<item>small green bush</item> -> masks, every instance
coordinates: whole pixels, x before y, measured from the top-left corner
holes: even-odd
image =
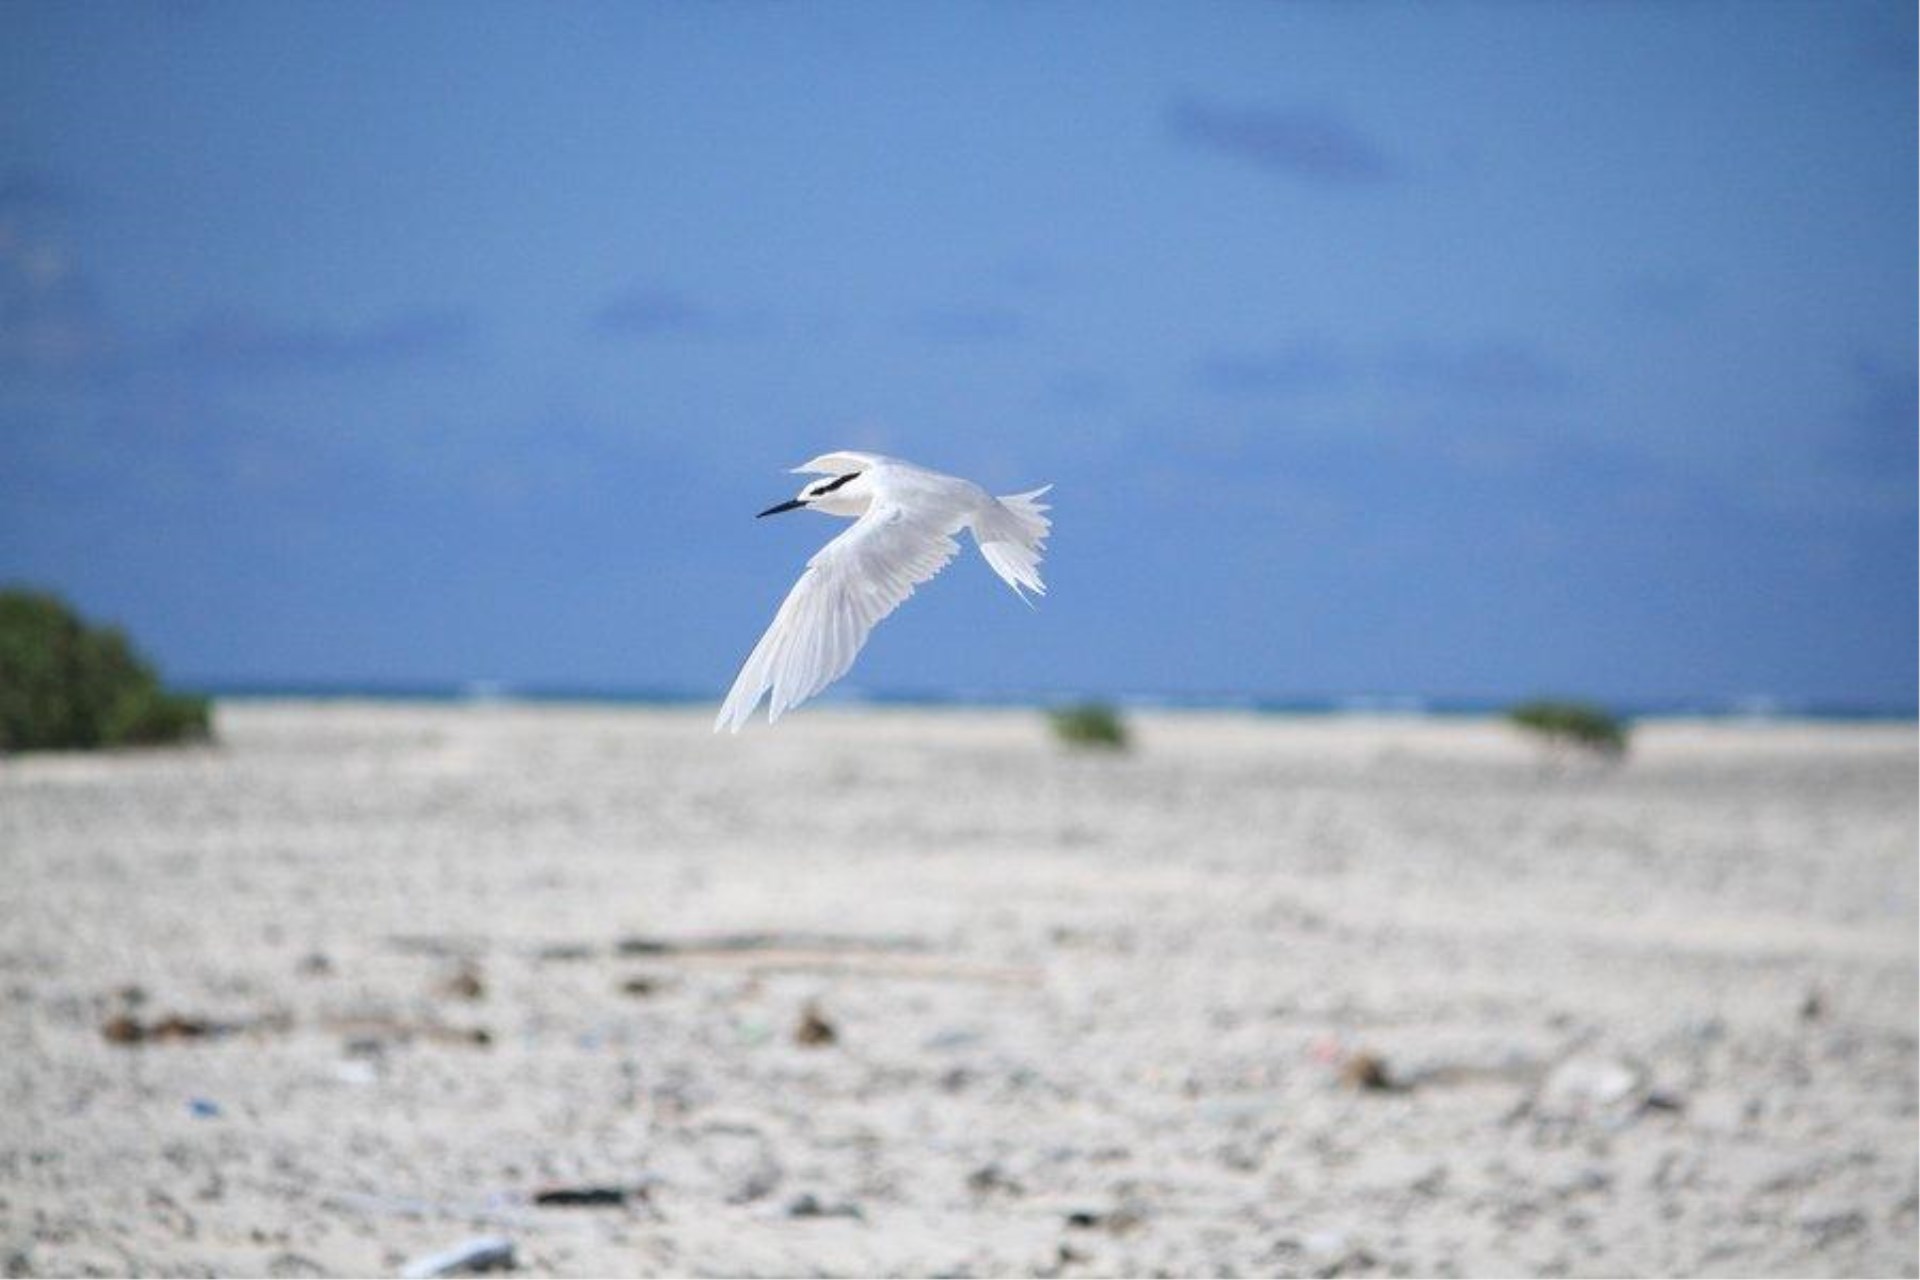
[[[1511,724],[1539,738],[1550,748],[1573,748],[1616,759],[1624,755],[1628,746],[1629,728],[1624,722],[1596,704],[1570,700],[1536,699],[1517,704],[1508,711],[1507,718]]]
[[[1124,722],[1114,708],[1103,703],[1089,702],[1050,710],[1048,717],[1056,737],[1069,747],[1087,747],[1123,751],[1130,743]]]
[[[81,617],[52,594],[10,588],[0,592],[0,751],[146,745],[210,737],[209,711],[205,699],[166,692],[154,672],[117,628],[88,626]]]

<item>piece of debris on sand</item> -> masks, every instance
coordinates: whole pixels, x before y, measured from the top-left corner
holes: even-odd
[[[469,964],[462,966],[445,979],[438,988],[440,994],[448,998],[466,1001],[478,1001],[486,996],[486,987],[483,977],[477,968]]]
[[[352,1016],[326,1019],[323,1024],[328,1030],[341,1036],[349,1053],[365,1055],[377,1053],[382,1046],[389,1043],[406,1044],[419,1040],[441,1044],[488,1048],[495,1042],[491,1031],[482,1026],[458,1026],[430,1020],[415,1020],[382,1016]]]
[[[545,1188],[535,1192],[530,1199],[534,1205],[544,1207],[612,1207],[625,1206],[634,1196],[645,1197],[644,1189],[607,1185],[571,1186]]]
[[[130,1013],[120,1013],[108,1018],[101,1026],[101,1034],[110,1043],[128,1046],[157,1043],[170,1043],[221,1038],[249,1031],[283,1031],[289,1028],[291,1020],[284,1015],[273,1015],[237,1020],[222,1020],[174,1013],[143,1021]]]
[[[830,1045],[836,1042],[838,1035],[836,1027],[829,1021],[816,1003],[810,1001],[804,1008],[799,1022],[794,1031],[794,1039],[797,1044],[809,1047],[818,1047]]]
[[[864,1220],[864,1212],[858,1205],[851,1202],[825,1202],[811,1192],[806,1192],[794,1198],[787,1206],[787,1216],[794,1218],[844,1218]]]
[[[514,1243],[503,1237],[487,1236],[472,1238],[441,1251],[414,1259],[405,1265],[400,1274],[410,1280],[431,1280],[429,1278],[479,1274],[514,1269]]]
[[[1339,1079],[1345,1087],[1364,1092],[1402,1092],[1407,1086],[1396,1077],[1383,1057],[1369,1051],[1357,1051],[1347,1056],[1339,1066]]]

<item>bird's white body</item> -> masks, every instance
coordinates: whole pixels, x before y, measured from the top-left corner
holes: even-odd
[[[770,722],[831,684],[849,669],[873,628],[960,551],[954,535],[970,529],[990,567],[1017,592],[1045,593],[1038,567],[1051,526],[1039,497],[1050,487],[998,499],[971,482],[876,454],[836,451],[795,468],[795,473],[829,477],[809,482],[797,497],[762,514],[804,507],[855,519],[855,524],[816,553],[743,666],[717,717],[715,728],[739,731],[768,693]]]

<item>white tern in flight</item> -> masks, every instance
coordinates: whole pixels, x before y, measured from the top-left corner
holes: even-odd
[[[955,534],[968,527],[988,565],[1025,600],[1024,590],[1045,594],[1038,568],[1051,525],[1039,500],[1052,486],[996,499],[976,484],[876,454],[837,451],[817,457],[793,471],[825,478],[809,481],[796,497],[759,513],[760,517],[803,508],[855,519],[855,523],[814,555],[744,664],[719,713],[715,726],[738,732],[770,690],[769,723],[822,690],[848,671],[873,628],[959,553]]]

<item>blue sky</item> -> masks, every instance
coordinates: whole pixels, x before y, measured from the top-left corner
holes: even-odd
[[[10,5],[0,9],[0,577],[50,586],[129,627],[168,671],[197,680],[510,681],[722,690],[812,548],[840,527],[823,517],[750,518],[794,487],[784,469],[833,446],[877,448],[1010,490],[1057,484],[1051,596],[1030,613],[974,559],[959,562],[878,631],[850,682],[874,689],[1491,696],[1555,690],[1616,699],[1749,696],[1912,705],[1916,686],[1916,36],[1911,4],[1676,4]]]

